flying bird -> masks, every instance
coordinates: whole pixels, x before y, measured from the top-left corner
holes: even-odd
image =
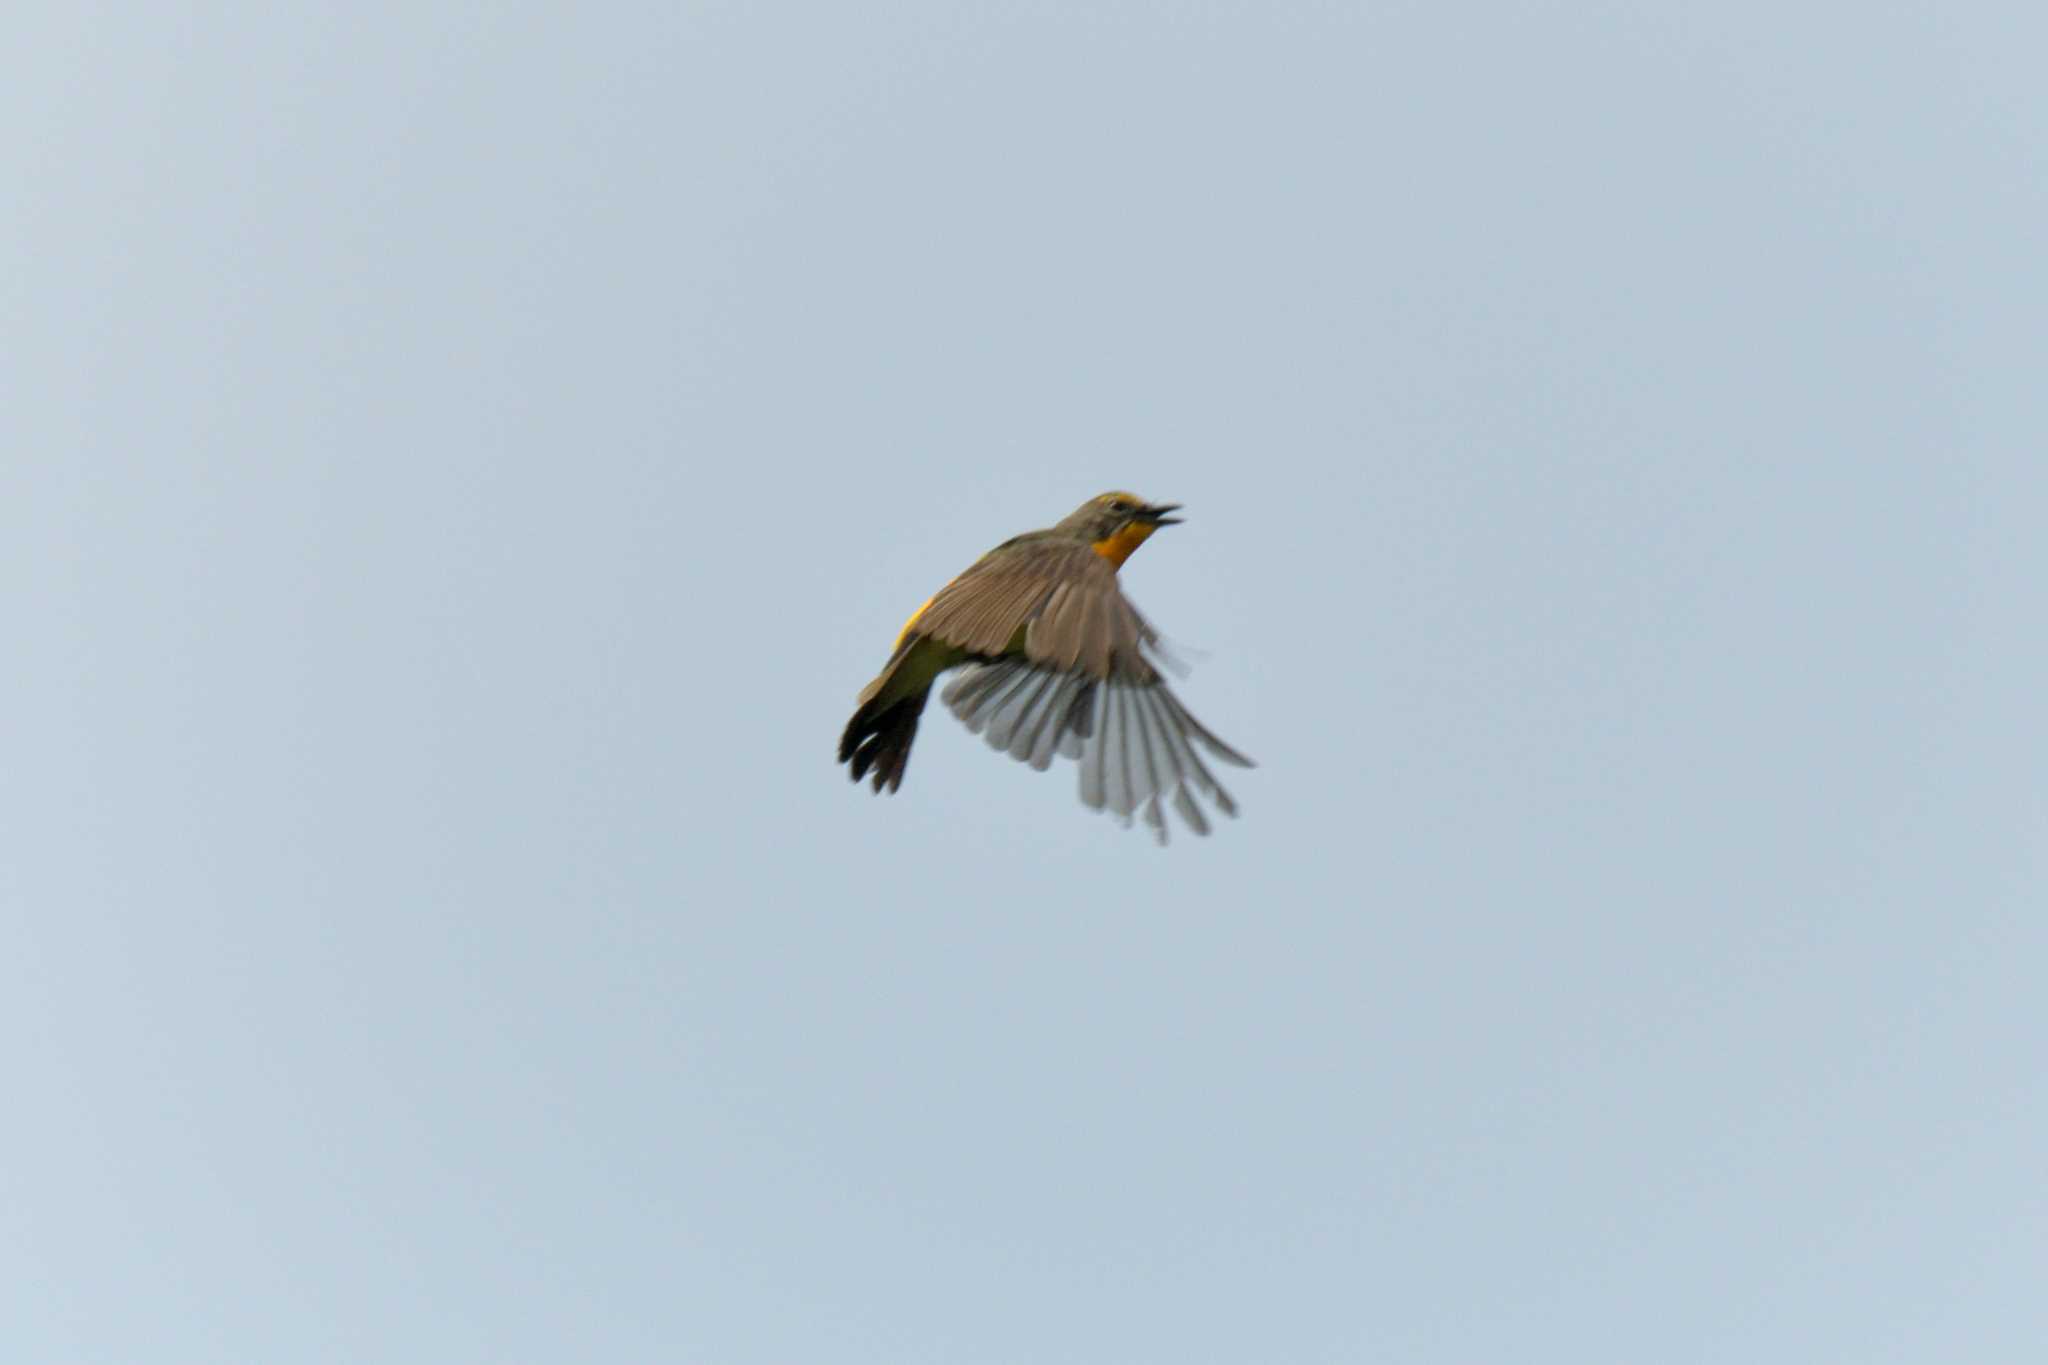
[[[990,551],[923,604],[902,627],[886,665],[864,690],[840,740],[838,755],[856,783],[871,773],[875,792],[899,789],[921,715],[939,674],[958,669],[941,694],[944,704],[994,748],[1043,771],[1058,756],[1078,761],[1081,802],[1116,815],[1126,827],[1140,814],[1162,845],[1169,838],[1163,807],[1169,804],[1198,835],[1211,828],[1197,795],[1233,817],[1238,810],[1201,755],[1249,769],[1253,763],[1198,722],[1172,693],[1147,654],[1159,654],[1158,635],[1120,591],[1119,571],[1131,554],[1161,527],[1179,524],[1179,504],[1149,504],[1127,491],[1093,497],[1054,526],[1014,537]]]

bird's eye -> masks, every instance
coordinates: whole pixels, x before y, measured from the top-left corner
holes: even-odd
[[[1110,510],[1118,512],[1130,511],[1133,505],[1125,499],[1117,498],[1110,501],[1108,505]]]

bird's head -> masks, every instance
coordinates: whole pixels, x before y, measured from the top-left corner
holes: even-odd
[[[1095,550],[1117,567],[1159,527],[1179,524],[1181,519],[1169,514],[1179,510],[1180,504],[1149,504],[1134,494],[1122,491],[1112,491],[1100,495],[1083,504],[1060,523],[1060,527],[1084,536]]]

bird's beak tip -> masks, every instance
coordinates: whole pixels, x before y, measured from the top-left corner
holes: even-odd
[[[1180,509],[1181,504],[1159,504],[1147,508],[1147,518],[1154,526],[1168,526],[1182,523],[1182,518],[1166,515]]]

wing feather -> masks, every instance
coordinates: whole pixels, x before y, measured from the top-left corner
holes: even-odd
[[[1078,761],[1079,799],[1092,809],[1105,810],[1127,825],[1141,815],[1157,840],[1167,837],[1165,810],[1170,806],[1196,835],[1209,834],[1212,824],[1197,797],[1227,815],[1237,815],[1237,804],[1200,755],[1197,746],[1217,749],[1234,761],[1250,762],[1217,740],[1188,713],[1164,684],[1096,683],[1077,673],[1061,673],[1012,657],[967,666],[944,690],[941,699],[972,732],[982,734],[991,747],[1043,771],[1056,755]]]
[[[930,636],[976,655],[945,685],[940,698],[966,726],[997,750],[1043,771],[1056,756],[1077,762],[1081,802],[1129,824],[1140,815],[1157,840],[1166,842],[1168,805],[1195,834],[1208,834],[1212,824],[1198,797],[1229,816],[1238,809],[1197,750],[1242,767],[1252,763],[1186,712],[1146,653],[1158,649],[1156,632],[1123,596],[1111,564],[1072,539],[1025,537],[993,551],[938,593],[912,624],[912,634]],[[1022,630],[1022,653],[1010,652]]]

